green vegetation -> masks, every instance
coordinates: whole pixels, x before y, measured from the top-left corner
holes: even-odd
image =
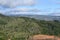
[[[52,21],[47,21],[41,20],[37,20],[33,18],[21,17],[11,17],[5,16],[0,14],[0,40],[10,40],[8,39],[13,40],[28,40],[29,37],[37,34],[42,34],[53,35],[60,36],[60,22],[56,20]]]

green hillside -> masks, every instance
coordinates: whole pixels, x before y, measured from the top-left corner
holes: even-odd
[[[60,36],[60,22],[56,20],[52,21],[47,21],[41,20],[37,20],[33,18],[23,17],[13,17],[5,16],[0,14],[0,40],[9,40],[7,39],[16,40],[28,40],[29,37],[34,35],[41,34],[53,35]]]

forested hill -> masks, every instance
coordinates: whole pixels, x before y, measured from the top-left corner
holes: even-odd
[[[18,39],[23,40],[25,40],[29,38],[29,37],[34,35],[41,34],[53,35],[60,36],[60,22],[56,20],[52,21],[47,21],[41,20],[37,20],[33,18],[23,17],[15,17],[5,16],[0,14],[0,40],[9,40],[7,39],[16,40],[20,40]]]

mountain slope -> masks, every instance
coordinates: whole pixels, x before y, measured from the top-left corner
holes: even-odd
[[[39,34],[44,34],[53,35],[60,36],[60,30],[59,32],[60,28],[60,22],[58,21],[48,21],[40,20],[32,18],[26,17],[17,17],[5,16],[0,14],[0,34],[2,34],[0,37],[0,39],[8,40],[9,39],[14,40],[18,40],[18,39],[22,40],[26,40],[27,39],[31,36]],[[2,36],[3,36],[3,37],[2,38]]]

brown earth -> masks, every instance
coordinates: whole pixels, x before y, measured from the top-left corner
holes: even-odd
[[[55,36],[45,35],[34,35],[34,36],[29,38],[29,40],[60,40],[60,38]]]

